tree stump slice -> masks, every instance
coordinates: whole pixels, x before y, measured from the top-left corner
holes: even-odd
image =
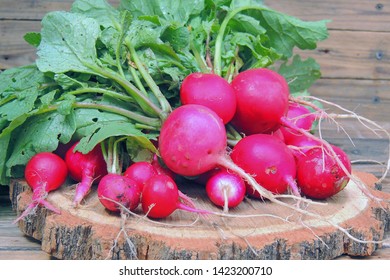
[[[76,209],[71,205],[74,188],[66,184],[56,191],[49,194],[47,199],[62,211],[60,215],[39,207],[30,215],[18,223],[20,230],[25,234],[41,241],[42,250],[59,259],[246,259],[332,259],[344,254],[355,256],[368,256],[381,247],[385,232],[390,228],[389,200],[390,194],[379,191],[373,188],[377,179],[371,174],[355,171],[355,176],[359,177],[366,185],[370,186],[373,194],[386,200],[381,206],[364,195],[352,181],[341,193],[326,201],[327,205],[309,205],[309,209],[330,219],[344,228],[348,229],[350,234],[362,240],[377,241],[365,243],[353,241],[342,232],[325,221],[295,213],[288,209],[271,203],[251,199],[247,200],[235,209],[228,210],[230,214],[245,215],[241,217],[222,217],[213,215],[206,220],[195,214],[177,210],[169,218],[161,220],[150,220],[145,218],[139,207],[135,212],[138,216],[130,215],[125,219],[116,214],[106,211],[99,201],[95,189],[90,193],[82,206]],[[19,215],[29,203],[32,195],[24,180],[13,180],[10,186],[11,199]],[[194,199],[196,205],[201,208],[222,212],[209,202],[202,187],[195,185],[184,185],[182,191]],[[290,198],[285,202],[294,203]],[[259,216],[259,214],[270,214],[267,216]]]

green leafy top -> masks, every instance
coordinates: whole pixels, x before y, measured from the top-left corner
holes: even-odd
[[[255,67],[274,67],[288,80],[292,93],[305,92],[320,75],[319,66],[313,59],[302,60],[299,56],[293,56],[294,48],[314,49],[318,41],[328,38],[326,21],[307,22],[270,9],[257,0],[122,0],[119,7],[113,7],[104,0],[76,0],[69,11],[57,11],[48,13],[42,20],[42,29],[40,33],[27,33],[24,38],[30,44],[37,48],[37,59],[35,64],[5,70],[0,76],[0,184],[6,184],[9,178],[23,176],[23,167],[31,156],[41,151],[55,151],[58,145],[81,139],[78,149],[86,153],[99,143],[115,143],[121,145],[130,159],[139,160],[156,151],[151,141],[157,137],[162,123],[172,109],[180,105],[179,92],[181,81],[191,72],[214,72],[229,80],[242,70]]]

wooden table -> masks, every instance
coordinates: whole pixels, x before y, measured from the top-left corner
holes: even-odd
[[[317,50],[300,52],[305,57],[310,56],[315,58],[321,66],[322,77],[311,89],[312,95],[338,104],[375,122],[390,132],[390,115],[388,110],[390,103],[390,0],[376,2],[347,0],[343,1],[330,0],[326,1],[304,1],[292,0],[270,1],[266,0],[266,4],[275,9],[306,20],[330,19],[329,28],[329,39],[319,43]],[[46,12],[53,10],[68,10],[73,1],[67,0],[60,1],[32,0],[15,1],[11,0],[0,0],[0,70],[31,63],[36,59],[34,48],[25,43],[22,37],[27,32],[40,30],[40,20]],[[360,126],[356,120],[343,120],[342,124],[354,141],[355,147],[344,134],[336,130],[335,126],[329,123],[323,124],[322,129],[325,138],[347,151],[353,161],[362,160],[366,162],[354,164],[354,169],[364,171],[380,177],[383,172],[383,165],[368,163],[369,159],[381,162],[387,161],[389,141],[384,135],[381,139]],[[11,221],[17,216],[11,208],[6,187],[0,189],[0,259],[50,259],[49,255],[41,251],[39,243],[23,235]],[[366,259],[390,259],[390,243],[385,243],[382,248]],[[382,191],[390,193],[390,176],[386,176],[381,185]],[[108,1],[115,5],[120,1]],[[338,259],[345,259],[350,257],[343,256]]]

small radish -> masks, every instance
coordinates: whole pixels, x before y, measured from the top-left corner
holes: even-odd
[[[243,200],[245,196],[246,190],[246,186],[244,181],[241,177],[226,170],[222,169],[211,176],[208,180],[206,184],[206,193],[209,198],[215,205],[223,207],[225,212],[229,208],[233,208],[239,205]]]
[[[336,194],[345,188],[349,181],[349,177],[341,167],[334,157],[321,148],[313,148],[306,152],[304,156],[299,157],[297,172],[297,181],[302,193],[303,194],[311,198],[318,199],[326,199]],[[346,168],[349,174],[351,171],[351,163],[346,153],[341,148],[332,145],[333,150]]]
[[[297,160],[300,156],[304,156],[307,151],[315,147],[320,147],[321,143],[318,141],[312,138],[307,137],[306,135],[298,134],[296,135],[289,135],[291,136],[289,142],[288,141],[288,146],[294,155]]]
[[[218,75],[211,73],[190,73],[183,81],[180,90],[180,98],[183,105],[188,104],[197,104],[206,106],[215,112],[223,121],[226,125],[233,117],[236,110],[236,96],[230,84],[225,79]]]
[[[286,145],[276,137],[266,134],[254,134],[244,138],[237,143],[233,149],[231,156],[234,163],[235,163],[248,173],[252,175],[257,182],[265,188],[275,194],[284,194],[289,186],[296,195],[300,195],[295,182],[296,172],[296,165],[294,157],[292,153]],[[254,189],[248,186],[248,195],[258,197],[259,195]]]
[[[136,162],[130,165],[125,171],[123,175],[124,176],[134,180],[135,181],[143,188],[144,184],[152,177],[158,174],[157,171],[151,163],[144,161],[139,161],[141,162]]]
[[[51,204],[45,200],[49,192],[56,190],[65,182],[68,174],[68,170],[64,160],[54,153],[46,152],[42,152],[33,156],[28,162],[25,168],[24,176],[27,183],[31,188],[33,190],[32,201],[25,210],[15,221],[15,223],[29,214],[36,206],[41,205],[50,210],[60,215],[60,211]]]
[[[141,186],[135,181],[125,176],[119,175],[121,174],[108,173],[99,182],[97,190],[99,199],[103,206],[110,211],[115,212],[119,212],[123,211],[122,206],[130,210],[131,211],[137,208],[140,202]]]
[[[89,192],[94,181],[98,182],[103,176],[107,174],[107,166],[104,158],[102,153],[100,145],[95,146],[93,150],[92,150],[86,154],[76,151],[75,152],[75,148],[79,142],[76,142],[67,152],[65,157],[65,161],[68,167],[69,173],[72,178],[76,181],[79,182],[76,187],[75,195],[73,200],[73,204],[76,208]]]
[[[304,129],[308,131],[311,129],[313,124],[315,120],[315,116],[309,109],[304,106],[297,103],[290,103],[288,109],[287,116],[286,114],[286,119],[287,119],[292,122],[298,127]],[[287,127],[285,127],[281,126],[280,130],[283,134],[286,144],[290,144],[289,142],[296,136],[302,135],[301,134]]]
[[[205,210],[196,209],[192,207],[186,205],[180,202],[180,197],[179,192],[177,186],[175,182],[170,176],[163,174],[158,174],[146,182],[143,189],[141,202],[143,211],[151,218],[163,218],[167,217],[172,214],[175,210],[179,209],[191,212],[205,214],[210,213]]]

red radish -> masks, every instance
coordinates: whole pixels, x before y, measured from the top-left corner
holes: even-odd
[[[304,156],[307,151],[315,147],[320,147],[321,143],[318,141],[312,138],[307,137],[306,135],[298,134],[290,138],[288,145],[290,149],[296,158],[297,159],[302,156]]]
[[[210,213],[205,210],[196,209],[186,205],[180,202],[179,197],[180,199],[179,192],[177,186],[175,182],[170,176],[163,174],[158,174],[147,181],[144,187],[142,194],[142,208],[149,218],[163,218],[167,217],[172,214],[175,210],[179,209],[187,211],[205,214]]]
[[[80,153],[82,152],[75,151],[75,147],[80,142],[76,142],[67,152],[65,157],[65,161],[68,167],[70,176],[76,181],[79,182],[76,187],[75,195],[73,201],[74,206],[77,207],[89,192],[94,181],[98,182],[103,176],[107,174],[107,166],[104,158],[102,153],[100,145],[95,146],[93,150],[92,150],[86,154]]]
[[[313,148],[306,152],[304,156],[299,157],[297,172],[297,181],[302,193],[307,196],[316,199],[325,199],[331,197],[345,188],[349,181],[349,177],[340,166],[339,164],[332,155],[328,153],[322,148]],[[333,150],[346,168],[349,174],[351,171],[351,164],[349,159],[345,152],[339,147],[332,145]]]
[[[119,212],[123,211],[122,206],[132,211],[137,208],[140,202],[141,186],[135,181],[125,176],[119,175],[121,174],[108,173],[99,182],[97,190],[99,199],[103,206],[107,209],[113,212]]]
[[[235,163],[248,173],[252,175],[257,182],[265,188],[275,194],[282,194],[286,192],[289,186],[297,196],[299,193],[295,183],[296,169],[296,164],[293,154],[285,144],[277,138],[271,135],[265,134],[254,134],[244,138],[237,143],[233,149],[231,156],[234,163]],[[248,194],[257,198],[260,195],[250,186],[248,186]]]
[[[278,129],[281,124],[280,120],[288,112],[289,92],[288,84],[282,76],[272,70],[264,68],[256,68],[242,71],[232,80],[231,84],[236,95],[237,101],[237,106],[236,113],[232,121],[237,130],[247,135],[259,133],[270,133]]]
[[[140,161],[142,162],[136,162],[130,165],[125,171],[123,175],[137,182],[143,188],[144,184],[152,177],[158,174],[156,170],[152,164],[148,162],[144,161]]]
[[[309,109],[304,106],[297,103],[290,103],[289,105],[287,114],[286,119],[292,122],[298,127],[304,129],[308,131],[311,129],[313,124],[315,120],[315,116]],[[296,136],[301,134],[287,127],[281,127],[280,130],[283,134],[286,144],[290,144],[290,141],[294,139],[295,135]]]
[[[243,200],[245,196],[246,190],[246,186],[244,181],[241,177],[226,170],[222,169],[211,176],[207,182],[206,187],[206,193],[209,198],[215,205],[223,207],[226,212],[229,208],[233,208],[239,205]]]
[[[41,205],[54,212],[60,215],[60,211],[51,204],[45,200],[48,193],[57,189],[65,182],[68,174],[68,170],[64,160],[54,153],[46,152],[42,152],[33,156],[28,162],[25,168],[24,176],[27,183],[31,188],[33,190],[32,201],[25,210],[15,221],[15,223],[29,214],[36,206]]]
[[[223,78],[217,74],[209,73],[190,73],[183,81],[180,90],[180,96],[182,104],[197,104],[206,106],[215,112],[223,121],[226,125],[233,117],[236,110],[236,96],[230,84]]]

